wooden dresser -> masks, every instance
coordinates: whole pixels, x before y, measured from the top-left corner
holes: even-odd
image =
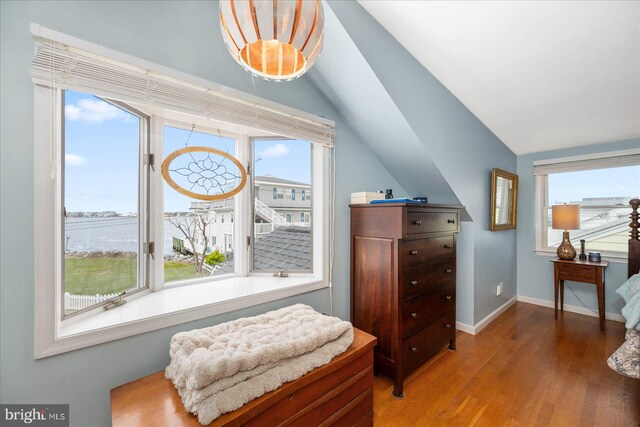
[[[277,389],[249,402],[235,411],[224,414],[208,425],[213,427],[232,426],[309,426],[327,425],[364,427],[373,425],[373,348],[376,342],[376,338],[354,328],[354,341],[347,351],[335,357],[330,363],[315,369],[298,379],[284,384]],[[172,382],[164,377],[164,370],[111,390],[112,427],[202,427],[196,417],[186,411]]]
[[[351,320],[354,326],[376,336],[379,340],[374,352],[374,369],[394,380],[394,396],[403,397],[403,379],[412,372],[446,344],[455,350],[456,250],[456,235],[459,231],[460,206],[396,203],[351,205]]]

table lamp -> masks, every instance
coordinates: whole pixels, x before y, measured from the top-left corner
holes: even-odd
[[[580,229],[580,205],[570,205],[566,203],[562,205],[552,205],[552,228],[563,230],[563,238],[561,243],[557,249],[558,258],[564,260],[573,260],[576,256],[576,250],[570,243],[568,230],[575,230]]]

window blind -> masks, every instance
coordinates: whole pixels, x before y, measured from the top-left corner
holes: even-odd
[[[558,159],[557,161],[551,161],[547,163],[534,163],[534,175],[547,175],[553,173],[571,172],[589,170],[611,168],[640,165],[640,152],[629,152],[625,153],[610,153],[604,154],[599,158],[567,160]]]
[[[334,126],[323,120],[316,121],[256,102],[248,101],[226,94],[221,91],[177,79],[149,69],[133,65],[63,43],[41,37],[35,37],[35,55],[31,65],[31,73],[34,83],[62,89],[70,89],[120,101],[155,106],[175,111],[192,114],[237,125],[247,126],[262,131],[332,147],[334,143]]]

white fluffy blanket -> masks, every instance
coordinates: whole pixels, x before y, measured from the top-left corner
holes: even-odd
[[[207,328],[179,333],[172,338],[170,349],[171,362],[166,369],[166,377],[172,380],[180,395],[187,410],[197,415],[201,424],[208,424],[222,414],[237,409],[249,401],[277,388],[286,382],[293,381],[308,372],[331,361],[333,357],[346,351],[353,341],[353,330],[350,323],[337,318],[323,315],[303,304],[298,304],[254,317],[240,319]]]

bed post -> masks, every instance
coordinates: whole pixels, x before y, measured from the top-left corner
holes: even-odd
[[[628,244],[628,278],[635,274],[639,273],[640,269],[640,233],[638,229],[640,228],[640,214],[638,210],[640,206],[640,199],[632,199],[628,202],[632,206],[632,211],[630,215],[631,221],[629,224],[630,228],[630,238]]]

